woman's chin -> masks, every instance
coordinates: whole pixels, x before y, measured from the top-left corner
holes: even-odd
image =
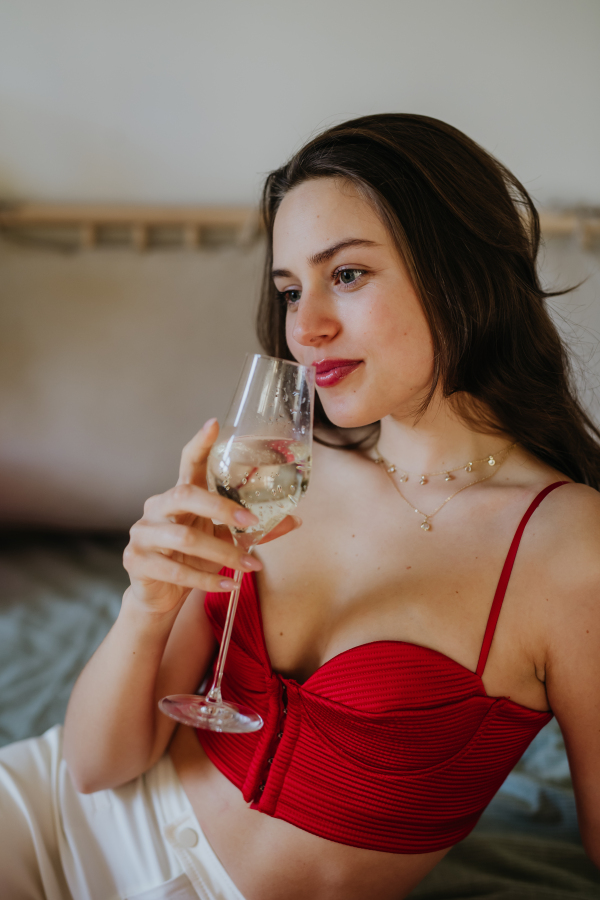
[[[329,409],[324,405],[325,412],[330,422],[337,427],[347,429],[356,429],[363,428],[370,425],[379,420],[373,417],[373,413],[345,410],[333,409]]]

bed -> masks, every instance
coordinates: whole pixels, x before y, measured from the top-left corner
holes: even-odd
[[[118,613],[127,578],[120,562],[127,534],[64,533],[25,531],[1,534],[0,547],[0,740],[3,744],[36,735],[63,719],[70,690],[81,668],[107,632]],[[564,747],[558,726],[553,721],[541,731],[503,786],[469,838],[456,847],[411,895],[426,900],[447,900],[451,898],[501,898],[546,900],[600,897],[600,873],[585,857],[578,833],[575,806]]]

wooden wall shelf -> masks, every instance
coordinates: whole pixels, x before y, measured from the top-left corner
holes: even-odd
[[[106,246],[129,246],[139,250],[162,246],[184,246],[192,249],[205,245],[228,243],[246,244],[253,241],[260,229],[257,211],[248,207],[197,207],[22,204],[11,206],[0,206],[0,230],[12,236],[48,244],[54,236],[55,243],[74,244],[82,248]]]
[[[260,221],[256,210],[249,207],[235,207],[64,205],[26,203],[0,206],[0,233],[23,241],[72,249],[102,247],[129,247],[141,251],[155,247],[186,247],[191,249],[230,243],[244,245],[251,243],[260,232]],[[543,209],[540,213],[542,230],[546,238],[576,236],[586,249],[600,238],[600,210],[553,211]]]

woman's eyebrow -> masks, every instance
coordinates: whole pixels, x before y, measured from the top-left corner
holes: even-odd
[[[330,259],[341,250],[349,247],[360,246],[381,246],[375,242],[364,239],[348,239],[339,242],[309,257],[308,261],[312,266],[316,266]],[[272,277],[291,277],[290,270],[280,269],[274,269],[272,272]]]

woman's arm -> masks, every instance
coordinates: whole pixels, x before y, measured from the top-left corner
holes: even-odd
[[[547,614],[548,646],[546,668],[546,686],[549,702],[563,733],[573,781],[582,841],[590,859],[600,868],[600,496],[590,489],[578,488],[580,504],[576,502],[574,522],[561,522],[562,544],[569,549],[562,554],[562,573],[555,573],[562,586],[556,595],[550,594],[544,604]]]
[[[224,567],[249,571],[262,568],[260,562],[232,544],[229,527],[256,525],[258,518],[238,504],[206,489],[206,461],[219,430],[215,419],[208,422],[183,451],[178,484],[173,489],[146,502],[143,518],[133,526],[123,560],[131,579],[118,620],[79,677],[68,705],[64,735],[64,754],[76,787],[84,793],[115,787],[134,778],[152,766],[165,751],[176,724],[157,710],[157,702],[163,695],[194,692],[206,670],[216,645],[203,605],[205,591],[231,591],[234,582],[217,574]],[[301,522],[296,516],[288,516],[264,540],[269,541],[290,531]],[[224,524],[215,527],[213,519]]]
[[[77,788],[85,793],[120,785],[147,770],[164,752],[176,724],[157,710],[157,700],[164,694],[195,691],[208,665],[215,643],[203,609],[204,591],[224,591],[231,587],[217,574],[223,566],[248,571],[261,565],[232,545],[227,527],[215,528],[212,518],[231,526],[255,524],[257,518],[232,501],[206,490],[205,470],[209,450],[219,431],[213,420],[184,448],[178,486],[147,501],[143,517],[133,528],[123,560],[131,578],[118,619],[108,635],[80,675],[69,702],[64,731],[64,755]],[[295,526],[291,519],[284,531]]]
[[[138,604],[129,588],[124,597],[121,612],[111,631],[81,673],[70,698],[65,724],[64,754],[77,789],[86,793],[117,786],[134,778],[152,766],[162,756],[177,723],[161,714],[157,707],[158,699],[170,693],[190,693],[196,690],[211,659],[215,641],[203,608],[204,591],[192,590],[178,612],[162,615],[150,613]]]

